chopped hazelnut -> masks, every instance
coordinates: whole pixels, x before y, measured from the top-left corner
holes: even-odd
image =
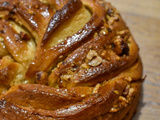
[[[114,20],[116,20],[114,21],[119,20],[119,15],[114,15]]]
[[[4,40],[1,36],[0,38],[0,42],[3,42]]]
[[[80,82],[77,80],[74,81],[75,84]]]
[[[128,30],[121,30],[123,31],[119,31],[118,30],[117,35],[121,35],[125,34],[129,32]]]
[[[117,55],[116,60],[119,61],[120,59],[119,55],[118,57]]]
[[[90,50],[88,54],[87,53],[87,58],[88,60],[92,60],[94,56],[95,57],[99,55],[98,54],[95,50]]]
[[[125,97],[121,96],[119,97],[119,101],[126,101],[124,102],[128,103],[127,99]]]
[[[83,63],[81,66],[81,68],[88,69],[89,69],[89,65],[88,67],[87,63]]]
[[[108,33],[108,31],[105,27],[105,29],[102,29],[100,32],[100,34],[105,35],[109,34]]]
[[[132,80],[132,78],[130,77],[125,77],[124,79],[128,81],[129,82],[133,81]]]
[[[98,56],[99,57],[97,57],[88,63],[89,65],[95,67],[93,66],[97,66],[101,64],[102,62],[102,58]]]
[[[129,100],[130,102],[133,97],[136,90],[134,88],[130,88],[127,96],[128,102]]]
[[[130,88],[129,91],[129,95],[132,96],[135,91],[135,89],[134,88]]]
[[[116,94],[118,94],[120,93],[116,90],[114,90],[115,95]]]
[[[105,49],[103,52],[102,50],[101,56],[104,57],[105,57],[105,56],[107,52]]]
[[[109,20],[109,24],[112,25],[113,24],[115,20],[114,17],[110,17]]]
[[[93,95],[94,94],[98,93],[98,91],[101,85],[99,83],[94,87],[93,91]]]
[[[62,64],[62,62],[61,62],[57,64],[58,69]]]
[[[107,6],[106,5],[105,10],[108,11],[109,7]]]
[[[116,112],[120,109],[119,108],[115,107],[112,107],[109,112]]]
[[[82,94],[81,97],[85,97],[85,94]]]
[[[70,75],[65,75],[61,76],[61,79],[67,81],[68,81],[68,80],[70,77]]]
[[[31,10],[29,9],[27,10],[29,14],[33,15],[35,13]]]
[[[116,39],[113,44],[114,46],[114,48],[113,48],[117,55],[121,56],[124,55],[128,55],[129,53],[129,49],[128,44],[123,41],[123,39],[119,38],[120,39]]]
[[[71,75],[75,73],[71,70],[68,70],[67,73],[69,75]]]
[[[73,75],[62,75],[61,78],[61,80],[64,80],[66,82],[72,81],[70,80],[73,79]]]
[[[130,87],[130,85],[126,85],[128,86],[124,89],[123,94],[124,96],[128,95]]]
[[[128,101],[125,97],[121,96],[119,98],[120,106],[123,107],[127,107],[128,103]]]
[[[87,58],[89,60],[88,65],[93,66],[93,67],[96,66],[100,65],[102,63],[102,59],[99,55],[98,57],[98,53],[94,50],[92,50],[88,53]]]
[[[63,57],[63,55],[61,55],[60,54],[59,59],[62,59]]]
[[[35,8],[38,9],[40,7],[37,5],[35,5]]]
[[[96,31],[94,34],[94,38],[98,36],[98,33]]]

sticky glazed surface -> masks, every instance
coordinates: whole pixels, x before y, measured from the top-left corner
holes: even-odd
[[[42,120],[123,120],[121,119],[130,120],[137,106],[142,80],[142,64],[139,55],[139,49],[125,23],[116,9],[109,3],[99,0],[14,0],[1,0],[0,3],[0,84],[0,119],[9,120],[26,120],[30,119],[35,120],[39,119]]]

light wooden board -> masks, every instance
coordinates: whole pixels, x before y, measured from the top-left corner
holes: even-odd
[[[143,85],[141,98],[137,112],[134,117],[133,120],[160,120],[160,0],[105,0],[112,3],[112,5],[116,7],[120,12],[130,29],[134,37],[140,48],[140,54],[143,62],[144,68],[144,75],[148,75],[147,76]]]

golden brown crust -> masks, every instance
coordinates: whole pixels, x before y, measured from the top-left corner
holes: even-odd
[[[3,53],[0,53],[0,119],[13,120],[31,119],[36,120],[93,120],[120,120],[124,119],[129,120],[134,113],[139,96],[142,82],[142,65],[139,53],[139,49],[125,23],[117,10],[108,3],[101,0],[0,0],[0,49]]]

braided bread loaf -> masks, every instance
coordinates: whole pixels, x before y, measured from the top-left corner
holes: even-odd
[[[139,49],[125,23],[122,19],[118,11],[108,3],[100,0],[15,0],[1,0],[0,3],[0,119],[7,120],[86,120],[129,120],[135,111],[139,96],[142,81],[142,64],[138,53]]]

